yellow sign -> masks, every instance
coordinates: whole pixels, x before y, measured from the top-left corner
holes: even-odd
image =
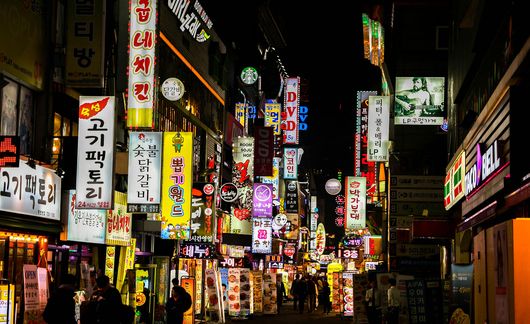
[[[192,307],[189,308],[184,314],[184,318],[183,323],[186,324],[194,324],[194,312],[196,300],[195,287],[195,278],[191,278],[190,277],[186,278],[182,278],[181,281],[181,286],[189,293],[192,298]]]
[[[115,259],[115,247],[113,246],[107,246],[106,250],[105,271],[105,275],[109,277],[111,282],[113,282],[114,277]]]
[[[14,300],[14,293],[15,289],[14,285],[10,285],[4,284],[6,285],[0,285],[0,324],[7,323],[14,323],[13,315],[14,305],[15,307]]]
[[[161,234],[161,238],[166,239],[190,239],[190,218],[192,179],[193,157],[193,134],[190,132],[165,132],[163,143],[163,161],[161,200],[162,227]]]

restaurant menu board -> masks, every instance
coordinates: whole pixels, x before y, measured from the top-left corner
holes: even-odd
[[[263,274],[263,305],[264,303],[263,310],[263,314],[277,314],[277,297],[276,278],[276,274]]]
[[[263,311],[263,275],[261,271],[251,271],[253,286],[253,302],[251,303],[253,306],[254,313],[262,313]]]
[[[343,305],[341,301],[342,299],[342,286],[341,273],[337,272],[335,272],[334,274],[333,272],[332,295],[332,311],[334,312],[341,313],[342,311],[342,305]]]
[[[240,269],[236,268],[228,269],[228,290],[229,316],[239,316],[241,311],[240,302]]]
[[[251,298],[252,292],[251,294],[250,277],[250,269],[240,269],[240,304],[241,308],[240,315],[242,316],[246,316],[250,315],[250,306]]]
[[[114,278],[115,260],[115,247],[113,246],[108,246],[106,247],[105,268],[105,275],[109,277],[111,283],[114,282]]]
[[[220,296],[221,289],[219,273],[212,269],[205,269],[206,285],[206,295],[208,299],[209,309],[214,315],[214,320],[223,322],[225,321],[221,321],[224,311],[222,300]]]
[[[40,311],[39,300],[39,294],[38,279],[37,266],[33,265],[23,264],[24,294],[24,318],[30,321],[37,321],[39,316]]]
[[[182,278],[181,279],[181,285],[192,298],[192,307],[189,308],[184,314],[183,324],[194,324],[195,320],[194,312],[193,310],[197,299],[196,296],[195,292],[196,290],[195,285],[195,278],[189,277],[184,277]]]
[[[357,274],[353,276],[353,282],[354,304],[354,309],[355,309],[354,313],[356,317],[361,323],[368,322],[367,314],[366,309],[361,301],[364,301],[364,293],[368,286],[368,279],[366,274]]]
[[[226,311],[228,311],[229,307],[228,300],[229,302],[228,295],[228,288],[229,284],[228,277],[228,268],[220,268],[219,270],[222,289],[221,290],[223,297],[222,297],[224,309]]]
[[[353,280],[353,276],[354,276],[353,272],[342,272],[343,289],[343,293],[342,298],[344,307],[343,310],[344,311],[343,316],[354,316],[354,303]]]

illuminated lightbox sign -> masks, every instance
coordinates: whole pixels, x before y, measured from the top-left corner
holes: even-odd
[[[213,26],[213,23],[202,6],[197,0],[193,1],[187,0],[168,0],[167,5],[180,22],[180,25],[177,25],[182,32],[186,32],[195,40],[200,43],[207,41],[211,36],[211,30]],[[193,7],[189,5],[193,3]]]
[[[72,241],[88,243],[105,244],[107,217],[107,211],[101,210],[79,209],[75,208],[75,203],[76,197],[75,190],[69,190],[68,193],[69,200],[68,207],[68,213],[67,236],[67,240]]]
[[[281,109],[281,104],[277,103],[266,103],[265,106],[265,116],[264,123],[265,127],[272,127],[274,135],[281,135],[280,121]]]
[[[448,210],[459,200],[464,197],[465,179],[465,151],[462,150],[458,156],[451,165],[447,171],[444,183],[444,205],[446,210]]]
[[[253,221],[252,248],[252,253],[257,253],[270,254],[272,249],[272,219],[264,218],[253,218],[252,223]]]
[[[18,136],[0,136],[0,167],[18,167],[19,165],[20,141]]]
[[[300,80],[297,76],[296,78],[286,78],[285,93],[284,113],[282,113],[281,123],[281,127],[283,131],[283,144],[292,144],[297,145],[299,142],[299,108],[300,86]]]
[[[444,120],[445,94],[445,77],[396,77],[396,85],[394,107],[395,118],[394,121],[395,125],[442,125]]]
[[[390,115],[390,97],[386,96],[369,96],[368,123],[368,161],[379,161],[383,162],[388,160],[389,119]]]
[[[308,107],[306,106],[300,106],[299,117],[299,130],[302,131],[307,131],[308,129],[307,119],[308,115]]]
[[[298,166],[297,162],[298,158],[298,149],[296,148],[284,148],[284,179],[297,179],[298,173]]]
[[[366,178],[358,177],[346,177],[346,186],[345,190],[346,196],[346,210],[345,217],[346,223],[345,228],[350,229],[361,229],[366,227]]]
[[[113,191],[114,143],[115,111],[115,97],[110,96],[99,97],[81,96],[79,99],[79,117],[76,194],[77,192],[76,208],[81,209],[104,209],[108,210],[112,209],[113,198],[114,190]]]
[[[501,166],[502,145],[497,139],[485,151],[483,144],[478,143],[476,147],[476,161],[465,175],[465,195],[467,196],[471,193]]]

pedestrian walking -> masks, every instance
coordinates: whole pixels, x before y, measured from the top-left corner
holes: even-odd
[[[182,324],[184,317],[184,313],[191,308],[192,304],[192,300],[190,295],[186,291],[183,287],[179,286],[173,286],[171,292],[171,296],[166,304],[166,308],[167,324]]]
[[[46,323],[55,324],[76,324],[77,322],[75,308],[75,299],[74,301],[75,294],[74,290],[75,282],[75,276],[68,274],[62,279],[61,284],[48,300],[43,313],[43,318]]]
[[[96,323],[103,324],[113,324],[126,322],[126,315],[121,299],[121,295],[117,289],[110,284],[110,278],[105,275],[96,278],[97,290],[93,295],[91,299],[91,306],[89,312],[95,312],[95,317]]]
[[[306,278],[301,278],[297,289],[298,295],[298,303],[299,313],[302,314],[305,306],[305,302],[307,297],[308,291],[308,282]]]
[[[296,274],[294,279],[291,285],[290,293],[293,297],[293,308],[294,310],[298,310],[298,291],[300,283],[300,274]]]
[[[308,288],[308,312],[310,313],[315,310],[316,305],[317,287],[316,283],[315,282],[315,278],[312,277],[311,276],[307,282]]]
[[[287,297],[284,284],[281,280],[277,282],[277,310],[278,314],[280,314],[280,310],[282,305],[283,305],[283,301],[284,297]]]
[[[376,281],[372,280],[369,285],[369,289],[366,291],[365,298],[365,303],[367,311],[368,320],[369,324],[381,323],[380,312],[380,296],[379,291],[376,286]]]
[[[388,324],[399,324],[400,300],[400,294],[396,286],[396,278],[390,278],[389,281],[390,286],[387,291],[388,309]]]

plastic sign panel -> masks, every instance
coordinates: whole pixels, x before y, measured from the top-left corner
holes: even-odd
[[[162,84],[161,89],[160,89],[163,96],[170,101],[176,101],[180,100],[183,96],[185,92],[185,87],[182,81],[177,78],[167,78]]]
[[[346,207],[346,222],[345,229],[362,229],[366,227],[366,178],[358,177],[346,177],[346,189],[345,187],[346,201],[345,205]]]
[[[307,119],[308,115],[308,107],[306,106],[300,106],[299,117],[299,130],[302,131],[307,131],[308,129]]]
[[[444,184],[444,205],[446,210],[448,210],[458,201],[464,196],[465,190],[465,152],[463,149],[458,155],[451,165],[447,171]]]
[[[357,103],[355,109],[355,118],[356,124],[355,132],[354,171],[354,176],[362,176],[361,169],[365,167],[362,163],[362,161],[366,161],[365,157],[367,153],[367,145],[363,145],[363,141],[367,143],[367,137],[366,139],[367,131],[368,109],[368,100],[369,96],[376,96],[378,91],[357,91]]]
[[[75,190],[68,190],[68,210],[67,239],[69,241],[88,243],[105,244],[105,238],[107,218],[107,211],[103,210],[78,209],[75,207],[76,195]]]
[[[245,128],[247,120],[246,121],[247,116],[246,111],[247,105],[242,103],[236,103],[235,108],[235,117],[238,122]]]
[[[273,204],[277,206],[280,205],[279,190],[279,169],[281,158],[275,158],[277,157],[273,158],[273,174],[271,177],[267,176],[260,177],[263,184],[264,183],[272,184],[273,188]]]
[[[81,96],[79,110],[77,174],[76,193],[77,191],[77,204],[76,208],[99,209],[112,209],[113,187],[113,165],[114,153],[115,97],[93,97]]]
[[[368,123],[368,161],[388,161],[389,126],[390,110],[390,96],[369,96]]]
[[[272,218],[272,193],[273,189],[271,184],[254,183],[253,192],[253,217],[263,217]]]
[[[165,132],[163,143],[163,159],[161,201],[162,225],[161,238],[166,239],[190,239],[191,192],[192,188],[193,150],[193,133],[189,132]]]
[[[238,188],[239,195],[237,200],[232,205],[232,220],[231,225],[233,234],[243,234],[250,235],[252,227],[251,224],[253,189],[253,181],[254,175],[253,171],[254,149],[254,138],[251,137],[235,138],[233,150],[233,182]]]
[[[297,78],[286,78],[284,111],[282,114],[281,123],[281,127],[283,131],[283,144],[299,144],[299,108],[300,86],[300,78],[296,77]]]
[[[130,32],[129,47],[128,83],[127,126],[131,128],[153,128],[153,110],[155,102],[155,64],[156,60],[155,55],[157,12],[157,1],[153,0],[130,0],[130,21],[129,28]]]
[[[343,286],[342,284],[343,290],[343,294],[342,296],[344,304],[344,316],[354,316],[354,291],[353,286],[354,272],[343,272],[342,274]]]
[[[239,316],[241,310],[240,303],[240,269],[236,268],[229,268],[228,271],[228,312],[230,316]]]
[[[325,224],[319,223],[317,227],[316,234],[316,254],[320,256],[320,255],[324,254],[325,250],[326,242],[326,233],[324,225]]]
[[[445,77],[397,77],[396,80],[394,108],[395,117],[394,121],[395,125],[442,125],[444,120],[445,94]]]
[[[298,162],[297,164],[298,156],[298,149],[296,148],[284,148],[284,179],[297,179],[298,173]]]
[[[253,67],[245,67],[242,71],[240,76],[243,83],[247,85],[251,85],[255,83],[256,82],[258,78],[258,74],[257,70]]]
[[[22,214],[54,220],[60,220],[61,202],[61,178],[52,170],[36,165],[34,169],[27,165],[27,163],[20,163],[19,168],[0,168],[0,210]]]
[[[268,218],[252,218],[253,224],[252,253],[257,253],[270,254],[272,247],[272,219]]]
[[[502,159],[501,159],[503,150],[502,145],[498,140],[496,140],[488,147],[481,143],[477,143],[476,148],[476,161],[467,172],[465,175],[465,195],[467,196],[473,192],[490,176],[495,173],[495,171],[501,167],[502,163]]]
[[[162,149],[162,132],[130,132],[130,138],[128,160],[128,197],[127,206],[128,212],[158,213],[160,209],[160,187],[161,171]]]
[[[193,183],[191,213],[191,240],[197,242],[212,242],[213,240],[214,229],[213,229],[215,214],[215,198],[216,192],[214,183]]]
[[[196,42],[202,43],[208,40],[212,35],[207,33],[212,29],[213,23],[202,6],[197,0],[193,2],[193,6],[190,7],[191,1],[183,0],[169,0],[167,3],[169,8],[181,23],[177,25],[182,32],[187,32]]]
[[[115,200],[114,209],[107,212],[107,224],[106,245],[114,245],[129,246],[131,238],[132,226],[132,215],[126,212],[127,208],[127,194],[115,191]]]

